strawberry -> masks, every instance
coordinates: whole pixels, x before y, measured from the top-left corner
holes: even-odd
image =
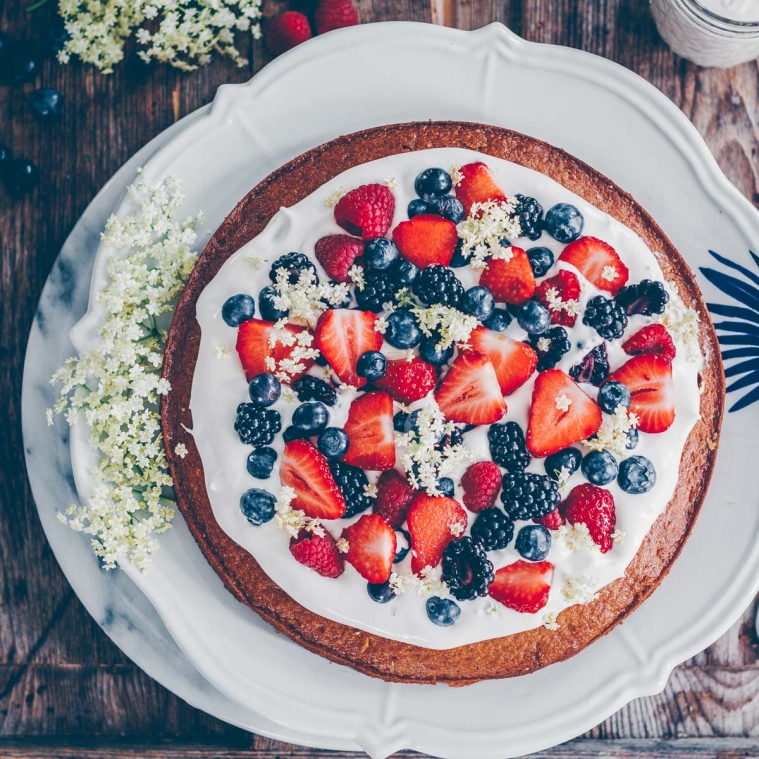
[[[627,386],[633,396],[629,411],[638,416],[638,430],[649,433],[658,433],[667,430],[672,424],[675,418],[675,397],[671,362],[662,356],[651,353],[646,353],[631,358],[619,369],[610,375],[608,379],[620,382]]]
[[[362,240],[346,235],[329,235],[317,241],[315,245],[315,254],[317,259],[331,279],[341,283],[349,282],[348,270],[353,266],[355,259],[363,254],[364,244]]]
[[[321,314],[316,327],[316,345],[337,375],[341,382],[356,387],[361,387],[366,384],[366,379],[357,374],[356,367],[358,360],[363,353],[369,351],[379,351],[383,342],[382,334],[375,330],[377,315],[369,311],[362,311],[350,309],[330,309]]]
[[[530,345],[515,340],[502,333],[478,326],[470,334],[468,342],[475,351],[487,357],[494,366],[502,395],[509,395],[515,391],[527,381],[534,371],[538,360],[537,353]]]
[[[392,398],[401,403],[411,403],[423,398],[434,389],[437,377],[435,368],[418,357],[414,357],[411,361],[400,359],[388,361],[384,376],[373,383],[376,387],[389,393]]]
[[[337,548],[335,541],[329,533],[325,532],[323,536],[313,534],[302,529],[297,536],[291,539],[289,549],[294,558],[300,563],[325,577],[334,578],[338,577],[344,572],[344,560]]]
[[[272,371],[265,359],[271,358],[278,363],[282,360],[290,357],[297,345],[287,346],[278,341],[273,347],[270,343],[270,339],[273,328],[273,323],[254,318],[239,325],[236,348],[248,381],[259,374]],[[304,366],[303,371],[287,380],[289,382],[303,375],[314,363],[314,359],[302,359],[301,362]],[[284,328],[290,333],[296,335],[307,328],[290,324],[286,324]]]
[[[495,423],[506,413],[507,407],[499,386],[498,378],[492,364],[488,358],[477,352],[468,352],[458,356],[451,366],[442,383],[435,393],[437,403],[446,418],[450,421],[477,425]]]
[[[642,328],[628,339],[622,346],[624,351],[629,355],[648,354],[656,354],[670,360],[674,359],[676,355],[676,348],[670,334],[662,324],[652,324]]]
[[[561,306],[571,301],[578,306],[581,293],[579,278],[572,272],[567,270],[560,270],[555,276],[542,281],[535,289],[535,298],[548,309],[553,324],[570,327],[574,326],[578,314]]]
[[[275,18],[269,26],[265,39],[266,47],[272,56],[277,56],[289,50],[311,38],[312,34],[308,19],[304,14],[294,11],[287,11]]]
[[[429,214],[420,214],[408,221],[400,222],[393,232],[393,240],[404,257],[421,269],[432,264],[438,264],[446,266],[450,263],[458,241],[456,226],[453,222],[440,216]]]
[[[528,451],[535,457],[544,457],[557,452],[578,441],[587,439],[598,430],[602,422],[602,412],[598,406],[568,375],[557,369],[548,369],[538,375],[534,385],[526,439]],[[562,399],[563,395],[571,402],[566,410],[560,409]]]
[[[404,476],[395,469],[391,469],[382,473],[377,482],[377,494],[371,509],[393,527],[399,527],[406,519],[410,505],[416,496],[416,492],[407,481]]]
[[[548,529],[554,531],[559,530],[564,523],[564,519],[558,509],[556,509],[545,516],[532,519],[533,522],[542,525]]]
[[[441,496],[429,496],[422,492],[415,499],[408,514],[407,522],[412,544],[411,570],[417,574],[427,566],[434,567],[441,561],[444,550],[455,537],[467,528],[467,514],[459,503],[453,499]]]
[[[461,484],[464,491],[463,501],[465,506],[472,512],[480,512],[494,505],[497,496],[502,484],[502,476],[499,468],[493,461],[483,461],[475,463],[468,467],[461,480]]]
[[[351,0],[320,0],[315,12],[314,17],[317,34],[322,34],[335,29],[347,27],[359,24],[359,15]]]
[[[554,568],[553,564],[547,561],[535,562],[519,560],[496,571],[494,580],[489,587],[489,593],[492,598],[511,609],[523,613],[536,613],[546,605],[548,599],[553,578]]]
[[[484,203],[490,201],[507,201],[506,196],[496,183],[487,165],[481,162],[476,162],[460,167],[462,178],[456,188],[456,196],[464,207],[465,213],[469,215],[473,203]]]
[[[629,275],[629,271],[613,247],[597,238],[584,236],[567,245],[559,256],[559,260],[571,264],[590,282],[599,289],[615,295],[626,283]]]
[[[344,430],[349,438],[349,448],[343,459],[347,463],[365,470],[389,470],[395,465],[395,452],[393,418],[393,401],[387,393],[369,392],[355,398],[351,404]]]
[[[325,519],[337,519],[345,514],[346,502],[332,475],[326,458],[310,442],[303,440],[295,440],[286,444],[282,456],[280,471],[280,481],[283,486],[290,487],[296,492],[292,504],[293,508],[301,509],[310,517]]]
[[[535,289],[535,279],[527,254],[523,249],[511,246],[512,256],[510,260],[491,258],[482,273],[479,284],[489,289],[497,302],[519,305],[532,297]]]
[[[613,541],[611,536],[615,529],[616,520],[614,499],[610,491],[589,483],[584,483],[573,488],[567,497],[560,505],[560,509],[564,517],[572,524],[584,523],[588,529],[590,535],[594,542],[599,546],[601,553],[607,553],[612,547]]]
[[[351,234],[366,240],[376,237],[383,237],[391,225],[395,209],[395,199],[389,188],[383,184],[366,184],[352,190],[341,197],[334,209],[334,214],[337,224]]]
[[[393,528],[377,514],[365,514],[356,522],[348,527],[343,531],[342,536],[350,545],[346,556],[347,561],[355,568],[362,577],[371,583],[385,583],[389,578],[396,551],[396,537]]]

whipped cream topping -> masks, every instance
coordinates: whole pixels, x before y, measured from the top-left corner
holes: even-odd
[[[221,319],[221,307],[228,297],[242,292],[256,296],[268,283],[270,263],[291,250],[305,253],[313,259],[322,280],[329,279],[313,256],[315,242],[325,235],[340,233],[328,204],[343,191],[371,182],[389,182],[397,202],[392,228],[407,218],[406,207],[414,196],[414,177],[430,166],[445,168],[484,160],[507,195],[520,193],[537,198],[546,210],[558,202],[572,203],[584,214],[584,233],[611,243],[629,269],[629,284],[647,278],[665,281],[653,254],[634,232],[543,174],[501,159],[462,149],[441,148],[391,156],[347,170],[289,209],[280,209],[260,235],[233,254],[203,291],[196,306],[201,338],[191,397],[194,438],[203,464],[208,495],[217,522],[232,539],[255,557],[265,572],[297,602],[317,615],[391,639],[433,649],[447,649],[545,626],[550,630],[561,624],[560,613],[567,607],[592,600],[599,589],[622,576],[657,517],[664,511],[675,490],[683,447],[690,430],[699,418],[700,398],[697,378],[703,361],[687,330],[671,330],[678,351],[673,363],[676,419],[671,427],[661,434],[640,434],[640,444],[630,453],[648,457],[656,466],[657,484],[645,495],[630,495],[614,482],[607,486],[615,499],[617,532],[612,550],[602,555],[580,526],[555,532],[548,560],[556,566],[547,607],[535,614],[518,613],[486,597],[460,603],[463,612],[455,625],[444,629],[429,621],[421,594],[435,584],[410,580],[410,556],[393,566],[405,591],[387,604],[374,603],[366,591],[366,582],[349,564],[338,579],[325,578],[295,561],[288,549],[290,537],[272,521],[257,527],[248,522],[239,508],[240,495],[252,487],[280,492],[278,468],[284,444],[280,433],[271,446],[280,454],[270,479],[256,480],[245,469],[250,447],[241,443],[233,427],[238,403],[248,401],[247,382],[235,349],[236,332]],[[572,348],[556,366],[566,372],[602,339],[579,319],[571,332]],[[534,377],[506,399],[509,411],[501,421],[514,420],[526,431]],[[486,425],[465,433],[464,442],[476,461],[490,459]],[[337,404],[330,409],[330,426],[343,426],[356,390],[340,391]],[[583,285],[579,313],[599,291],[569,265],[559,261],[547,274],[553,277],[561,267],[574,270]],[[283,429],[288,426],[299,401],[286,391],[273,407],[281,413]],[[496,570],[521,558],[512,543],[505,549],[488,553]],[[546,246],[558,257],[564,246],[545,233],[538,241],[515,240],[521,247]],[[607,344],[611,372],[620,367],[628,358],[618,341]],[[455,271],[466,289],[478,283],[479,272],[465,266]],[[324,522],[325,527],[336,539],[357,517]],[[585,479],[578,470],[561,487],[562,498]],[[645,317],[631,316],[625,338],[652,320]],[[469,464],[465,462],[451,475],[456,485],[455,499],[462,501],[460,479]],[[518,341],[528,338],[514,320],[506,333]],[[667,284],[671,298],[669,308],[685,309],[674,287]],[[543,459],[533,459],[527,470],[544,475]],[[392,359],[406,354],[385,344],[382,350]],[[581,388],[594,399],[598,389],[584,383]],[[424,407],[431,397],[412,404],[411,409]],[[527,523],[516,521],[514,535]],[[476,515],[468,514],[470,527]]]

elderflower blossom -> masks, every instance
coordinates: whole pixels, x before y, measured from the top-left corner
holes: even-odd
[[[448,306],[436,304],[429,307],[413,306],[412,310],[420,330],[427,337],[437,332],[441,338],[435,347],[441,352],[454,343],[466,343],[471,333],[477,326],[477,317],[467,315],[456,309]]]
[[[328,208],[332,208],[336,206],[342,196],[346,194],[345,189],[341,187],[333,192],[325,198],[324,204]]]
[[[278,343],[290,348],[289,354],[277,361],[270,356],[266,357],[265,362],[269,370],[282,382],[288,382],[308,368],[307,362],[318,357],[320,353],[318,349],[311,347],[315,338],[309,331],[293,332],[286,328],[286,319],[282,319],[274,324],[269,337],[269,344],[273,349]]]
[[[521,236],[521,226],[519,220],[514,214],[514,201],[492,201],[472,204],[469,216],[457,225],[458,234],[462,241],[461,255],[469,260],[469,265],[475,269],[484,269],[488,258],[494,256],[505,256],[504,251],[510,248],[508,240]]]
[[[486,612],[492,617],[497,617],[501,618],[503,616],[502,609],[501,605],[492,600],[486,609]]]
[[[701,353],[699,341],[699,315],[695,310],[687,307],[679,296],[676,284],[670,281],[669,286],[674,291],[673,296],[669,300],[662,315],[658,319],[668,330],[676,340],[684,346],[688,361],[697,362],[701,357]]]
[[[198,256],[192,249],[197,239],[195,228],[203,222],[202,215],[179,222],[175,216],[185,200],[178,179],[169,176],[162,185],[150,187],[138,170],[138,181],[127,190],[137,206],[136,212],[123,218],[109,217],[101,240],[113,251],[107,265],[108,283],[96,297],[109,314],[99,330],[99,345],[84,356],[69,358],[53,376],[50,383],[63,383],[52,413],[65,413],[70,424],[75,423],[80,411],[90,428],[89,442],[100,457],[94,474],[97,483],[84,505],[71,505],[58,520],[92,536],[91,547],[106,569],[113,569],[122,558],[145,570],[159,545],[153,536],[168,529],[174,515],[170,476],[162,437],[159,402],[171,389],[167,380],[161,377],[168,319]],[[181,443],[174,448],[177,456],[184,457],[187,448]]]
[[[314,327],[321,313],[331,306],[340,306],[350,294],[349,285],[345,283],[317,283],[314,271],[309,268],[301,269],[296,282],[291,282],[289,272],[283,267],[277,269],[274,287],[276,292],[271,301],[275,308],[282,311],[289,311],[289,320],[296,324]]]
[[[291,508],[291,503],[295,496],[295,492],[291,487],[283,486],[280,491],[274,505],[275,511],[274,522],[276,526],[283,530],[291,537],[297,537],[301,530],[305,530],[323,538],[325,532],[319,519],[307,516],[304,511]]]
[[[575,551],[581,548],[595,549],[596,545],[591,536],[588,528],[586,524],[581,521],[573,525],[562,525],[560,529],[554,532],[554,540],[562,540],[570,551]]]
[[[620,404],[613,415],[605,415],[600,428],[592,438],[582,441],[585,446],[591,450],[596,451],[608,450],[620,455],[625,454],[628,432],[638,426],[638,418],[634,413],[628,412],[626,408]]]
[[[589,577],[567,575],[564,588],[561,593],[568,602],[579,604],[585,604],[589,603],[597,598],[597,593],[594,589],[594,584]]]
[[[454,187],[460,184],[464,177],[463,173],[461,171],[460,167],[454,164],[455,165],[451,165],[449,173],[451,177],[452,183]]]
[[[578,301],[574,299],[562,300],[558,289],[553,287],[546,289],[545,296],[549,310],[556,312],[565,311],[568,316],[578,316],[580,311],[580,306]]]
[[[448,594],[448,587],[445,582],[436,577],[434,568],[427,566],[418,574],[403,574],[391,573],[388,583],[397,595],[408,593],[425,598],[432,596],[443,598]]]
[[[542,626],[546,629],[550,631],[554,631],[558,630],[560,626],[557,622],[557,616],[556,612],[551,612],[543,615],[542,620]]]
[[[614,544],[619,545],[624,545],[627,535],[626,531],[616,528],[612,533],[610,537]]]

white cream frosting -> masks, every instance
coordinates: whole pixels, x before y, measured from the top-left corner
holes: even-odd
[[[272,445],[280,454],[270,480],[252,479],[245,467],[250,447],[241,443],[233,427],[238,403],[248,400],[246,379],[235,350],[236,330],[227,326],[219,315],[226,298],[239,293],[257,294],[267,284],[270,262],[292,250],[313,256],[314,243],[324,235],[342,233],[325,202],[333,193],[367,183],[391,181],[397,204],[393,226],[407,218],[406,205],[414,197],[413,182],[418,173],[431,166],[449,167],[484,160],[507,195],[519,193],[536,197],[545,209],[561,201],[577,205],[586,220],[583,234],[599,237],[614,247],[630,271],[630,284],[645,278],[663,280],[662,270],[642,240],[631,230],[544,175],[513,163],[463,149],[442,148],[391,156],[346,171],[291,208],[279,210],[261,234],[234,254],[202,292],[196,307],[202,335],[191,394],[192,432],[203,464],[209,499],[217,522],[231,538],[256,558],[263,570],[297,602],[318,615],[388,638],[432,649],[446,649],[531,629],[551,622],[563,609],[591,597],[593,592],[621,577],[646,535],[671,498],[676,485],[683,446],[699,415],[698,375],[702,361],[688,349],[681,334],[673,334],[678,351],[673,364],[676,420],[665,433],[640,435],[640,445],[628,454],[644,454],[656,465],[657,483],[647,495],[627,495],[615,482],[607,486],[615,498],[617,527],[624,539],[615,540],[612,550],[603,555],[594,545],[571,548],[572,539],[555,535],[548,559],[556,566],[548,605],[537,614],[521,614],[485,598],[463,603],[459,622],[445,629],[428,620],[424,599],[407,592],[386,604],[375,603],[366,592],[366,582],[349,564],[340,579],[324,578],[296,562],[288,550],[289,536],[272,521],[260,527],[249,524],[239,509],[240,495],[253,486],[279,492],[278,466],[284,444],[280,434]],[[571,334],[572,348],[556,366],[568,372],[601,339],[579,319]],[[503,421],[514,420],[526,429],[534,377],[507,399],[508,411]],[[479,460],[489,460],[486,425],[465,434],[465,443]],[[337,405],[330,409],[330,426],[343,426],[354,392],[341,393]],[[488,553],[496,570],[520,558],[512,542],[506,549]],[[525,248],[539,245],[552,248],[557,258],[563,246],[545,233],[535,244],[522,238],[515,243]],[[607,344],[612,372],[629,358],[618,343]],[[284,429],[298,403],[281,399],[274,406],[281,414]],[[455,270],[465,287],[475,285],[480,274],[467,267]],[[335,538],[357,517],[323,523]],[[579,274],[583,287],[581,306],[599,292]],[[632,334],[651,319],[633,315],[624,336]],[[562,498],[585,479],[578,470],[562,489]],[[520,341],[527,337],[514,320],[507,333]],[[533,459],[527,470],[544,474],[543,459]],[[393,568],[399,573],[410,574],[409,557]],[[467,465],[454,475],[457,499],[461,501],[460,477]],[[669,287],[673,304],[683,306],[674,289]],[[560,262],[546,276],[554,276],[560,267],[573,268]],[[584,383],[583,390],[594,397],[597,389]],[[389,356],[405,353],[383,346]],[[317,262],[320,278],[328,279]],[[516,522],[515,533],[526,523]]]

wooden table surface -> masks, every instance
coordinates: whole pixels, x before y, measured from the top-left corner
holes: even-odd
[[[303,749],[252,736],[191,708],[136,668],[110,641],[82,607],[55,562],[38,521],[24,469],[20,424],[20,394],[24,349],[39,294],[58,251],[83,210],[109,177],[141,146],[178,119],[211,100],[220,83],[245,81],[268,61],[261,43],[251,44],[251,68],[241,70],[222,60],[190,75],[163,68],[139,75],[122,65],[108,78],[87,67],[47,62],[37,83],[16,91],[0,87],[0,140],[42,167],[42,185],[22,202],[13,202],[0,190],[0,404],[5,411],[0,438],[0,758],[84,758],[259,759],[351,756]],[[658,36],[645,0],[431,0],[358,0],[363,22],[405,19],[473,29],[498,20],[528,40],[573,46],[610,58],[646,77],[681,108],[703,135],[726,174],[751,201],[759,204],[759,79],[756,62],[725,71],[701,69],[672,55]],[[541,755],[548,757],[759,757],[759,644],[752,623],[754,607],[721,640],[674,671],[663,694],[634,701],[583,737]],[[24,13],[23,3],[0,0],[0,28],[17,36],[32,36],[52,18],[54,1],[33,14]],[[25,98],[34,85],[57,87],[67,98],[66,112],[56,125],[33,122]],[[277,13],[278,5],[266,0],[266,16]]]

